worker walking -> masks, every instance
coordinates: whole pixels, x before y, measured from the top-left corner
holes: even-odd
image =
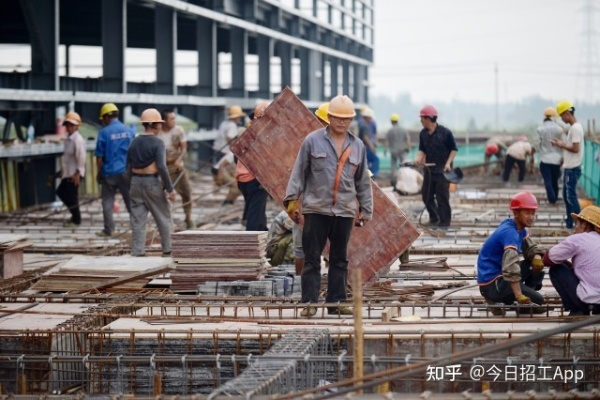
[[[266,204],[269,196],[267,192],[253,174],[238,159],[236,167],[236,179],[238,183],[238,187],[243,196],[245,201],[245,205],[242,219],[246,221],[246,231],[267,231]],[[263,116],[266,109],[271,102],[261,102],[255,107],[253,119],[254,121]]]
[[[562,150],[552,144],[552,140],[560,140],[563,131],[561,127],[556,124],[555,120],[557,116],[556,110],[552,107],[549,107],[544,110],[544,120],[542,125],[537,128],[537,132],[539,139],[539,143],[538,147],[540,156],[539,170],[543,178],[548,202],[554,206],[558,198],[558,181],[560,177],[560,167],[562,160]]]
[[[411,140],[407,130],[400,125],[399,124],[400,116],[394,113],[390,117],[390,121],[392,126],[388,131],[386,137],[386,145],[389,150],[391,159],[391,175],[393,178],[397,170],[404,162],[411,148]],[[392,181],[392,186],[395,184]]]
[[[447,228],[451,222],[451,212],[449,188],[450,182],[444,177],[443,173],[452,170],[452,164],[458,150],[452,132],[447,128],[437,123],[438,111],[431,105],[427,105],[420,110],[420,118],[423,128],[419,135],[419,148],[415,162],[419,164],[435,164],[425,169],[422,193],[422,198],[429,215],[429,225],[436,225],[441,228]]]
[[[101,186],[101,195],[104,225],[104,229],[95,234],[102,237],[109,237],[113,235],[115,230],[113,215],[113,209],[115,197],[117,190],[121,193],[127,209],[131,214],[131,206],[128,183],[125,176],[127,152],[129,147],[135,136],[134,131],[125,126],[119,119],[119,111],[114,103],[105,103],[100,110],[100,119],[104,127],[99,131],[95,151],[98,172],[96,179]]]
[[[533,174],[534,164],[534,154],[536,150],[528,141],[525,137],[524,140],[519,140],[512,144],[508,147],[502,177],[504,183],[508,183],[513,168],[516,162],[519,170],[518,181],[523,183],[526,172],[526,167],[527,159],[529,156],[529,172]]]
[[[130,147],[127,156],[127,163],[128,171],[131,176],[130,186],[132,207],[130,214],[130,218],[132,230],[132,247],[131,252],[132,256],[145,256],[146,227],[148,212],[152,214],[160,233],[163,256],[169,256],[171,252],[171,213],[169,201],[174,201],[176,193],[170,178],[166,163],[166,152],[164,142],[157,137],[164,122],[158,110],[151,108],[143,111],[141,115],[141,121],[144,127],[144,133],[135,138]]]
[[[578,122],[575,116],[575,107],[568,101],[561,101],[556,105],[556,110],[563,122],[570,125],[565,143],[557,139],[552,141],[552,144],[562,150],[563,162],[563,197],[566,207],[566,227],[573,230],[574,224],[572,214],[577,214],[581,211],[578,199],[577,190],[577,185],[582,173],[581,167],[583,162],[584,146],[584,133],[582,125]]]
[[[85,178],[86,156],[86,146],[85,141],[78,131],[81,121],[79,114],[75,112],[70,112],[66,114],[63,124],[66,128],[68,136],[64,142],[64,149],[62,161],[62,167],[60,173],[61,181],[56,191],[57,195],[69,210],[71,214],[71,219],[63,225],[66,227],[78,227],[81,223],[81,215],[79,205],[79,187],[81,180]]]
[[[238,136],[238,128],[243,117],[246,116],[241,107],[237,105],[233,105],[228,108],[228,116],[220,125],[218,129],[217,135],[213,143],[213,162],[215,163],[225,155],[230,152],[229,144]]]
[[[513,218],[509,218],[503,221],[484,243],[477,259],[477,280],[480,292],[488,304],[504,303],[511,306],[515,301],[521,304],[527,304],[534,303],[540,305],[544,302],[543,296],[537,292],[541,289],[544,275],[542,258],[543,252],[531,239],[526,228],[533,226],[538,203],[534,195],[524,191],[513,196],[510,203],[510,208],[513,213]],[[495,315],[504,314],[504,309],[491,309]],[[524,260],[520,261],[520,254],[524,255]]]
[[[181,196],[185,219],[186,229],[191,229],[195,228],[192,216],[192,194],[191,187],[187,171],[185,167],[184,159],[187,151],[187,144],[184,129],[180,126],[176,125],[176,113],[172,110],[168,109],[162,111],[161,115],[164,122],[158,136],[162,140],[165,145],[166,151],[166,160],[167,166],[171,180],[174,184],[176,192]]]
[[[378,177],[379,165],[379,159],[377,155],[377,132],[376,123],[374,119],[374,113],[372,109],[366,107],[361,110],[361,118],[358,123],[358,136],[363,142],[365,146],[367,154],[368,167],[372,174],[374,179]]]
[[[373,205],[373,198],[370,178],[368,172],[365,145],[348,131],[349,127],[355,115],[354,104],[349,97],[340,95],[333,98],[330,102],[328,113],[330,125],[310,133],[305,139],[298,154],[287,188],[284,204],[289,215],[297,223],[300,219],[300,207],[299,200],[302,196],[301,212],[304,218],[302,241],[305,258],[301,276],[302,292],[301,301],[305,303],[318,303],[321,280],[321,254],[328,239],[330,244],[329,267],[326,302],[331,303],[346,301],[347,271],[348,267],[347,248],[352,228],[355,224],[355,217],[364,222],[372,219]],[[330,307],[327,312],[334,314],[352,315],[351,307]],[[310,317],[316,314],[317,308],[309,305],[301,312],[301,316]]]
[[[569,316],[574,316],[594,314],[600,314],[600,275],[598,271],[598,248],[600,248],[600,206],[588,206],[578,214],[571,214],[576,223],[574,233],[547,251],[543,256],[544,265],[549,266],[549,273],[551,281],[562,300],[565,310],[570,311]]]

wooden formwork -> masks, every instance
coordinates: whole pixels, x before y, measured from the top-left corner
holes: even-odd
[[[289,88],[285,88],[266,110],[264,116],[257,120],[239,136],[238,140],[231,146],[232,151],[256,177],[261,184],[278,203],[282,204],[288,182],[299,150],[305,137],[310,133],[322,127],[316,117],[306,108],[302,102]],[[399,207],[395,205],[379,187],[373,182],[374,211],[372,220],[362,228],[354,228],[348,248],[349,268],[361,268],[363,282],[375,280],[379,276],[387,273],[389,267],[412,243],[421,234],[408,220]]]

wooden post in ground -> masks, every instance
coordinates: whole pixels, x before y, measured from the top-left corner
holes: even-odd
[[[362,271],[358,268],[352,268],[352,293],[353,297],[354,327],[353,354],[354,358],[353,369],[353,379],[362,378],[364,374],[363,371],[363,339],[362,304]],[[363,382],[362,379],[355,382],[356,387],[362,385]],[[355,394],[361,394],[364,392],[360,390]]]

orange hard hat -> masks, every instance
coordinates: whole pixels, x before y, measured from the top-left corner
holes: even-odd
[[[81,118],[79,114],[75,112],[68,112],[65,116],[63,124],[64,125],[67,123],[78,126],[81,124]]]
[[[254,114],[253,119],[255,120],[263,116],[266,110],[270,104],[270,102],[262,102],[258,104],[257,104],[254,110]]]
[[[498,153],[499,151],[499,147],[497,143],[490,143],[486,145],[485,150],[485,154],[488,156],[494,155]]]
[[[525,209],[532,210],[538,210],[538,203],[536,197],[532,193],[525,191],[518,193],[512,197],[510,205],[510,209],[513,210]]]

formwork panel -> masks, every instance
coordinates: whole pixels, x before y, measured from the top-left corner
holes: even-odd
[[[242,133],[230,148],[274,199],[277,203],[282,204],[289,179],[298,153],[304,139],[308,134],[322,127],[318,120],[289,88],[285,88],[266,110],[265,114]],[[363,227],[353,229],[348,247],[349,268],[361,268],[363,282],[371,281],[386,273],[391,265],[401,253],[407,250],[420,233],[408,220],[402,211],[386,195],[377,184],[372,182],[374,206],[373,219]]]

